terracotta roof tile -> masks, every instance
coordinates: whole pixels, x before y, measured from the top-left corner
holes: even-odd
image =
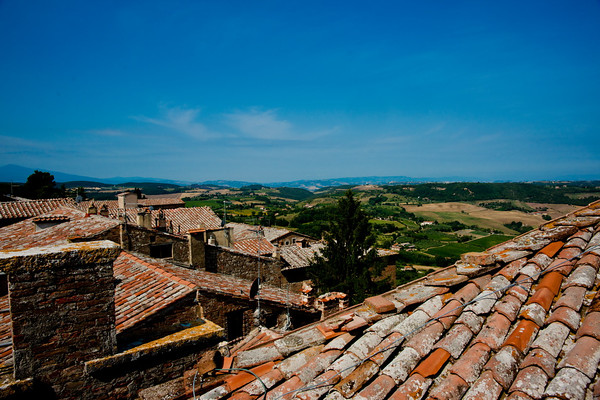
[[[469,386],[460,376],[452,374],[447,374],[449,375],[438,384],[433,386],[429,394],[430,398],[440,400],[449,400],[460,399],[464,393],[468,390]]]
[[[496,303],[493,310],[503,315],[512,322],[515,320],[522,305],[522,302],[516,297],[512,295],[508,294],[501,298],[501,300]]]
[[[442,348],[438,348],[432,352],[432,353],[419,363],[412,373],[414,374],[418,374],[426,378],[436,375],[450,358],[450,353]]]
[[[572,309],[568,307],[559,307],[553,311],[545,323],[561,322],[570,328],[574,333],[579,328],[581,317],[579,313]]]
[[[470,341],[473,336],[472,332],[469,328],[462,324],[457,324],[451,328],[441,340],[439,340],[435,346],[435,348],[441,348],[445,350],[450,353],[453,358],[459,358],[465,348]]]
[[[535,399],[541,398],[548,381],[548,377],[543,370],[535,366],[529,366],[520,370],[510,388],[508,392],[522,392]]]
[[[576,341],[575,345],[562,360],[558,365],[558,368],[569,367],[576,369],[585,374],[589,379],[594,379],[599,365],[600,365],[600,342],[599,340],[589,336],[585,336],[580,338]]]
[[[494,379],[492,372],[488,371],[484,371],[474,384],[469,389],[462,399],[465,400],[497,400],[500,396],[504,388]]]
[[[493,350],[497,350],[503,342],[511,326],[511,321],[502,314],[495,312],[488,317],[478,335],[473,340],[474,343],[484,343]]]
[[[17,249],[24,249],[34,247],[68,243],[70,238],[76,237],[81,238],[90,238],[101,233],[109,230],[118,226],[118,221],[95,215],[89,216],[82,212],[66,206],[62,206],[40,216],[46,218],[61,217],[64,222],[42,229],[37,229],[33,219],[29,219],[7,226],[0,228],[0,250]]]
[[[429,388],[432,382],[432,379],[427,379],[418,374],[413,374],[408,380],[398,387],[396,391],[388,398],[391,400],[414,400],[423,398],[425,394]]]
[[[600,381],[596,348],[600,340],[600,299],[597,275],[599,248],[593,247],[600,244],[600,222],[572,214],[476,255],[469,255],[452,266],[433,273],[424,279],[406,284],[319,322],[286,334],[275,342],[266,342],[236,354],[236,363],[252,358],[254,362],[273,362],[284,365],[297,354],[313,354],[308,361],[298,362],[288,381],[299,378],[292,386],[302,391],[292,393],[299,399],[402,399],[429,398],[496,399],[583,398],[595,388],[592,382]],[[585,363],[580,361],[585,348],[592,352]],[[597,208],[582,209],[581,213],[592,212],[600,214],[600,201]],[[334,335],[353,327],[352,334]],[[275,393],[284,384],[280,382],[270,390]],[[468,264],[469,259],[486,265]],[[569,330],[580,326],[575,335]]]
[[[590,385],[591,381],[586,375],[575,369],[571,368],[561,368],[554,378],[550,381],[544,392],[544,396],[555,396],[564,399],[584,399],[587,387]]]
[[[530,351],[525,358],[519,367],[524,368],[530,366],[536,366],[543,370],[546,375],[551,378],[555,376],[556,357],[554,357],[549,353],[539,348],[537,348]]]
[[[477,380],[481,373],[490,356],[491,350],[488,346],[482,343],[477,343],[472,346],[455,362],[450,370],[450,372],[459,376],[468,383],[471,384]]]
[[[583,300],[586,293],[586,288],[582,287],[573,286],[568,288],[563,291],[562,295],[556,302],[553,308],[557,308],[562,306],[566,306],[576,311],[580,310],[583,303]]]
[[[359,400],[382,400],[386,397],[388,393],[395,389],[395,383],[392,379],[385,375],[380,375],[370,384],[362,390],[359,394],[354,397],[354,399]]]
[[[57,198],[55,199],[50,199],[32,200],[20,201],[0,202],[0,219],[24,219],[33,217],[47,213],[57,208],[65,206],[75,206],[75,201],[70,198]]]
[[[372,378],[379,370],[379,366],[374,362],[370,360],[366,360],[332,388],[339,392],[345,398],[351,397],[362,388],[364,384]],[[389,381],[394,382],[392,378],[382,375],[386,377]]]
[[[504,346],[493,356],[490,359],[483,369],[489,371],[490,371],[495,381],[499,383],[506,390],[512,383],[518,371],[519,364],[522,359],[521,353],[514,346]]]
[[[600,340],[600,312],[593,312],[586,316],[577,332],[577,338],[584,336],[590,336]]]

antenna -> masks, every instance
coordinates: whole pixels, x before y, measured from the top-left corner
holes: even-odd
[[[261,226],[258,226],[258,229],[250,230],[256,233],[257,243],[257,273],[258,277],[255,282],[257,283],[256,288],[255,296],[257,301],[257,308],[255,312],[255,324],[260,327],[261,323],[261,310],[260,297],[261,299],[260,293],[261,275],[260,252],[260,237],[264,236],[264,232]]]

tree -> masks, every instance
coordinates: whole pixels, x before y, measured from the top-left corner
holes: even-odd
[[[64,196],[64,186],[60,189],[56,187],[56,183],[52,174],[36,170],[28,178],[22,189],[23,196],[33,199],[38,199],[58,197]]]
[[[374,247],[375,239],[367,217],[361,208],[360,203],[354,196],[352,191],[348,190],[343,197],[338,200],[337,207],[331,215],[328,228],[324,235],[326,245],[323,249],[321,255],[316,257],[313,263],[309,266],[308,273],[318,291],[322,293],[333,291],[339,291],[347,294],[351,303],[355,305],[377,289],[377,285],[372,278],[378,271],[377,253]]]

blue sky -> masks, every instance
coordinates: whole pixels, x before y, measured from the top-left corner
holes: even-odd
[[[461,176],[481,180],[558,179],[571,176],[600,178],[600,1],[326,1],[32,1],[0,0],[0,165],[12,164],[97,177],[140,176],[187,180],[231,179],[261,182],[377,175],[403,175],[415,177]]]

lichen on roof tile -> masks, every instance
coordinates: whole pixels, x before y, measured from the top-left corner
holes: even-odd
[[[583,400],[585,397],[586,389],[591,382],[589,378],[584,374],[577,370],[572,368],[562,368],[557,373],[555,377],[550,381],[545,390],[544,396],[554,396],[569,399],[579,399]]]
[[[469,328],[462,324],[456,324],[447,332],[445,336],[436,343],[435,348],[442,348],[451,354],[454,359],[459,358],[465,348],[473,336],[472,332]]]
[[[509,387],[509,392],[521,392],[526,394],[535,399],[539,399],[543,397],[544,390],[548,381],[548,377],[542,369],[536,366],[528,366],[521,370],[520,370],[510,388]]]
[[[471,385],[469,389],[462,398],[464,400],[497,400],[500,396],[503,390],[502,386],[494,379],[493,375],[490,371],[486,371],[481,375],[473,385]]]
[[[509,388],[513,381],[518,371],[518,366],[522,359],[520,352],[514,346],[504,346],[495,355],[491,357],[487,364],[484,366],[484,370],[490,371],[493,377],[505,390]]]
[[[399,352],[396,356],[382,371],[382,373],[387,375],[394,379],[397,385],[404,382],[417,364],[420,358],[419,354],[413,349],[409,347],[406,347]]]
[[[565,325],[559,322],[555,322],[548,325],[540,331],[533,343],[531,348],[541,348],[550,354],[555,358],[557,358],[569,333],[569,328]]]

